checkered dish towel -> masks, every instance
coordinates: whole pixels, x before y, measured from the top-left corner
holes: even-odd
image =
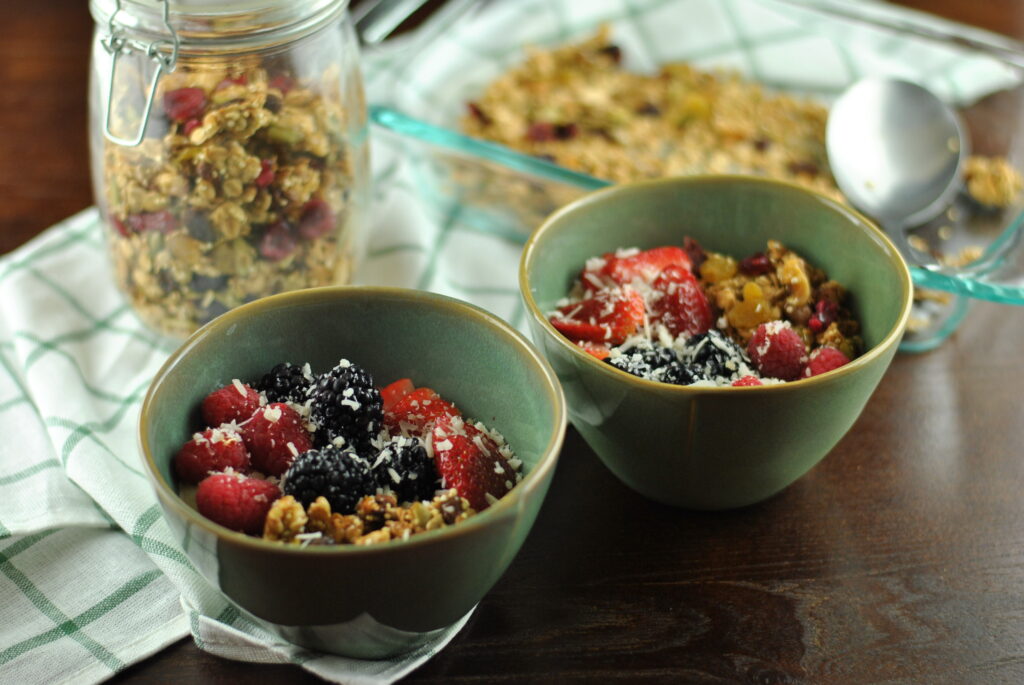
[[[169,531],[142,468],[136,442],[136,426],[141,399],[156,371],[172,350],[142,326],[111,282],[98,214],[91,208],[53,227],[27,245],[0,260],[0,604],[0,682],[92,683],[102,680],[191,633],[199,647],[227,658],[270,663],[293,663],[336,683],[392,683],[431,657],[462,627],[462,622],[417,653],[393,660],[363,661],[310,652],[284,643],[260,626],[246,619],[199,575]],[[522,328],[523,314],[516,286],[519,245],[470,230],[459,221],[459,206],[425,208],[401,157],[374,140],[375,198],[369,254],[355,280],[361,283],[421,288],[467,299]],[[397,79],[400,60],[383,53],[367,57],[365,68],[369,90]],[[591,10],[619,6],[617,0],[588,3]]]

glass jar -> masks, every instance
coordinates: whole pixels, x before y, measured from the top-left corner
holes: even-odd
[[[364,210],[369,197],[366,108],[358,62],[358,43],[343,0],[90,0],[95,23],[90,88],[90,144],[95,199],[104,221],[115,281],[144,322],[164,334],[182,338],[207,321],[240,304],[281,291],[347,282],[361,251]]]

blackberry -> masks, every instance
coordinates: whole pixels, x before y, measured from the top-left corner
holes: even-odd
[[[283,476],[282,488],[284,493],[293,497],[307,507],[320,496],[327,498],[333,512],[348,514],[353,512],[361,497],[376,494],[377,483],[366,460],[359,457],[350,449],[344,449],[330,445],[320,449],[309,450],[297,456]]]
[[[688,338],[681,360],[688,365],[693,372],[712,380],[721,378],[735,380],[744,375],[751,374],[751,362],[745,351],[736,343],[716,330],[712,329],[705,333]]]
[[[679,385],[687,385],[702,378],[681,362],[675,352],[669,348],[647,342],[641,342],[623,354],[607,358],[609,364],[634,375],[650,380]]]
[[[361,455],[376,454],[370,441],[377,436],[383,421],[382,399],[379,391],[374,385],[372,376],[362,368],[343,359],[334,368],[318,377],[310,387],[307,395],[312,401],[310,405],[310,419],[317,427],[316,438],[320,445],[334,443],[339,437],[344,439],[344,445],[354,447]]]
[[[296,366],[286,361],[275,366],[254,386],[256,390],[264,392],[267,397],[269,403],[280,402],[293,402],[301,404],[306,400],[307,391],[312,383],[312,378],[306,374],[303,367]]]
[[[373,464],[373,471],[379,485],[386,486],[392,490],[400,503],[431,500],[439,486],[440,479],[433,461],[428,455],[422,441],[418,438],[397,436],[383,446]]]

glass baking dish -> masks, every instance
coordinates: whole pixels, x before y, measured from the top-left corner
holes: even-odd
[[[393,68],[390,93],[377,93],[370,108],[373,122],[397,138],[414,166],[420,192],[428,199],[449,205],[454,198],[461,203],[461,219],[479,229],[522,241],[553,209],[609,182],[510,148],[464,135],[459,129],[468,107],[496,77],[524,60],[524,46],[552,47],[583,40],[607,25],[626,69],[649,73],[668,62],[687,62],[702,70],[727,69],[759,83],[768,91],[810,98],[826,106],[860,77],[883,74],[920,83],[956,106],[968,128],[972,153],[1004,157],[1014,169],[1024,169],[1024,53],[1016,42],[981,30],[879,2],[839,0],[599,0],[583,3],[561,0],[455,0],[410,38]],[[1003,209],[982,208],[963,191],[949,211],[913,232],[912,242],[922,254],[907,254],[917,286],[999,302],[1024,305],[1024,251],[1019,244],[1024,205],[1022,194]],[[954,329],[967,307],[961,297],[938,297],[923,301],[918,313],[929,320],[921,326],[919,349],[931,346]],[[923,253],[969,256],[939,265]]]

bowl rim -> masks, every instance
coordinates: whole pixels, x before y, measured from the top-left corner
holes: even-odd
[[[497,316],[473,304],[437,293],[397,287],[344,285],[319,287],[287,292],[262,298],[230,310],[201,327],[165,360],[151,381],[142,402],[137,428],[138,444],[147,476],[159,499],[170,507],[190,525],[196,526],[220,540],[251,549],[283,554],[364,555],[387,554],[424,545],[443,538],[467,535],[478,528],[490,525],[501,517],[512,515],[517,518],[525,497],[536,489],[556,466],[564,440],[568,419],[564,393],[551,366],[526,337]],[[154,411],[153,404],[162,384],[182,359],[206,340],[233,326],[237,320],[301,302],[332,300],[338,298],[380,298],[384,300],[412,300],[424,306],[454,310],[485,325],[522,352],[526,360],[537,368],[545,382],[544,390],[554,409],[554,427],[534,467],[529,470],[510,492],[485,510],[457,524],[411,536],[405,540],[393,540],[385,544],[359,545],[291,545],[252,536],[227,528],[208,519],[186,503],[159,471],[150,447],[146,418]]]
[[[591,192],[560,208],[551,214],[529,236],[522,252],[519,267],[519,284],[521,296],[531,317],[539,322],[547,338],[552,338],[575,359],[609,377],[645,390],[680,396],[691,394],[744,392],[748,393],[789,392],[815,384],[828,383],[868,365],[898,343],[909,319],[913,300],[913,287],[908,265],[891,239],[875,223],[862,213],[826,195],[789,181],[756,176],[729,174],[703,174],[661,178],[614,185]],[[599,360],[558,332],[540,309],[532,293],[529,276],[533,262],[540,251],[539,243],[548,235],[558,231],[559,220],[580,208],[635,189],[656,186],[697,186],[712,184],[757,185],[765,187],[775,186],[779,191],[803,194],[837,212],[846,216],[883,246],[889,253],[890,260],[896,268],[901,285],[902,307],[894,325],[876,345],[841,367],[819,375],[792,381],[754,386],[682,386],[641,378]]]

